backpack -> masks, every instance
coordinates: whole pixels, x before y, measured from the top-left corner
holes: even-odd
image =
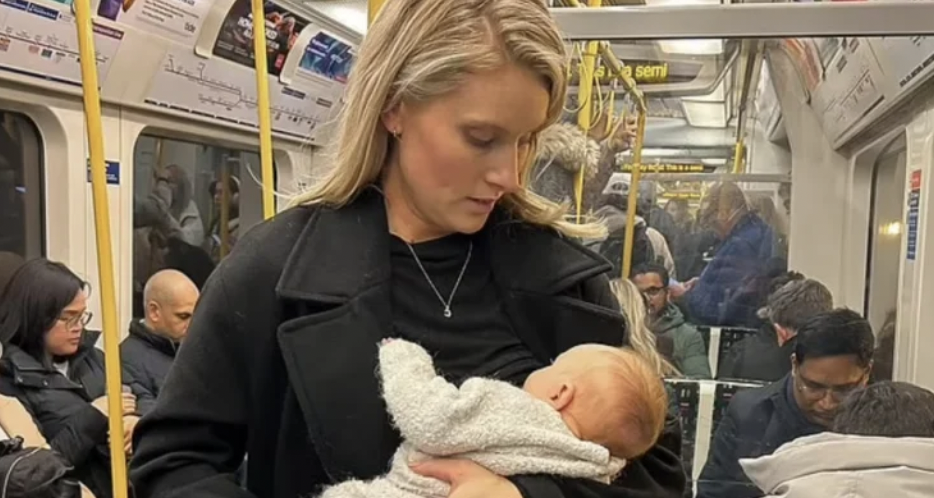
[[[67,477],[71,469],[57,454],[50,450],[41,448],[23,448],[23,439],[18,437],[0,442],[0,478],[3,482],[0,486],[0,498],[80,498],[81,493],[80,483]]]
[[[633,249],[631,267],[634,268],[646,264],[655,263],[655,254],[647,234],[646,226],[640,223],[634,227],[634,234]],[[612,234],[601,244],[599,253],[613,265],[613,275],[620,275],[622,271],[622,264],[623,250],[625,246],[625,231],[619,231],[621,232]]]

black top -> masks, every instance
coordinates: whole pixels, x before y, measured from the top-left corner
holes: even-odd
[[[397,237],[392,237],[391,248],[393,329],[398,336],[422,345],[433,355],[438,371],[451,382],[459,383],[469,377],[493,377],[519,384],[534,370],[541,366],[515,334],[502,307],[498,289],[494,283],[487,250],[483,243],[484,238],[457,234],[427,242],[414,244],[412,248],[443,299],[449,300],[464,265],[473,239],[473,249],[463,277],[451,301],[451,318],[444,317],[444,305],[432,288],[406,243]]]

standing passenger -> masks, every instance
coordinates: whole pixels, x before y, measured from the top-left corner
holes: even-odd
[[[376,375],[378,342],[393,335],[420,344],[432,354],[441,373],[454,384],[470,376],[490,376],[521,386],[528,374],[581,342],[625,345],[625,328],[607,284],[608,263],[571,240],[575,236],[600,236],[599,226],[567,224],[562,209],[525,189],[537,134],[558,118],[565,102],[567,53],[561,35],[541,0],[388,0],[364,40],[347,91],[332,170],[291,208],[246,234],[212,276],[200,300],[187,337],[154,408],[140,425],[131,473],[137,497],[312,497],[321,487],[351,478],[370,479],[386,472],[400,439],[387,416]],[[455,497],[681,497],[685,480],[676,451],[658,446],[630,463],[614,485],[540,475],[502,478],[468,461],[426,461],[416,471],[452,483]],[[238,486],[233,476],[246,451],[249,456],[247,492]]]
[[[130,325],[129,334],[121,345],[121,357],[123,372],[137,398],[139,415],[146,415],[154,405],[179,346],[186,334],[199,293],[193,282],[184,274],[176,270],[163,270],[152,276],[145,286],[144,293],[145,319],[133,321]]]

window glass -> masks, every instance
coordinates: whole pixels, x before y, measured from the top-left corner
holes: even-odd
[[[240,150],[143,134],[138,141],[134,153],[134,316],[142,316],[142,290],[150,276],[162,269],[171,268],[184,272],[200,289],[213,269],[235,246],[239,237],[251,226],[262,220],[262,201],[259,180],[259,157],[257,152]]]
[[[42,146],[39,132],[31,120],[20,114],[0,110],[0,253],[11,253],[22,258],[29,258],[42,256],[44,252],[44,227],[42,173]]]

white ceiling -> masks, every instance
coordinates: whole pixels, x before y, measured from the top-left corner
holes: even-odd
[[[331,19],[337,23],[345,26],[351,30],[362,35],[365,34],[367,27],[367,0],[308,0],[303,3],[308,7]]]

